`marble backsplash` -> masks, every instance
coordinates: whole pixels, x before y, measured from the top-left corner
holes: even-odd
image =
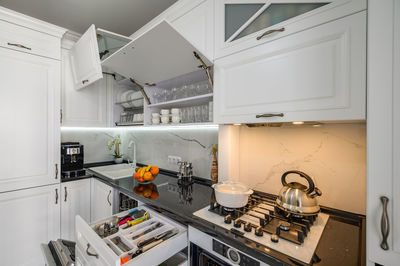
[[[286,171],[295,169],[305,172],[313,178],[317,186],[323,193],[318,202],[322,205],[362,214],[366,213],[366,125],[362,123],[355,123],[351,124],[326,124],[316,127],[303,125],[298,127],[294,125],[277,128],[269,127],[251,128],[240,126],[239,155],[239,180],[247,184],[252,188],[274,194],[278,194],[281,187],[281,176]],[[293,181],[297,177],[293,176],[288,181]]]
[[[211,150],[212,146],[218,143],[218,126],[189,126],[187,127],[144,127],[136,128],[132,127],[120,128],[62,128],[61,138],[62,142],[71,141],[77,141],[84,145],[85,152],[84,163],[89,163],[113,160],[112,152],[108,150],[107,144],[110,139],[117,134],[120,134],[122,142],[121,149],[125,159],[133,160],[133,154],[132,149],[128,149],[128,145],[132,141],[136,143],[136,160],[140,163],[157,165],[161,168],[177,171],[177,165],[168,163],[168,155],[178,156],[185,160],[193,163],[193,167],[194,175],[205,178],[210,179],[210,172],[212,159]]]

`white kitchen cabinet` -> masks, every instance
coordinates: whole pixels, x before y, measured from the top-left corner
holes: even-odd
[[[60,61],[0,47],[0,99],[0,120],[2,124],[2,129],[0,135],[0,144],[3,150],[0,156],[0,192],[50,184],[59,183],[60,133]]]
[[[176,234],[167,239],[137,256],[133,259],[123,265],[163,265],[163,262],[177,254],[188,245],[187,228],[168,218],[145,206],[138,207],[150,213],[150,220],[141,223],[125,230],[120,228],[116,234],[105,238],[100,238],[93,228],[105,221],[99,221],[90,225],[78,216],[76,217],[77,234],[76,249],[77,259],[83,265],[95,265],[97,266],[120,265],[120,258],[125,257],[129,257],[127,252],[121,252],[118,247],[111,242],[110,238],[117,236],[131,248],[130,252],[134,252],[137,248],[135,245],[137,241],[147,239],[169,230],[174,230]],[[134,241],[129,240],[129,233],[149,225],[152,221],[156,221],[162,223],[162,227],[150,232]],[[119,218],[127,215],[129,211],[116,214]],[[114,250],[120,253],[118,256]]]
[[[74,241],[76,240],[75,221],[75,216],[79,215],[81,218],[87,222],[90,222],[90,202],[91,184],[90,179],[84,179],[80,180],[67,182],[61,184],[61,196],[60,200],[61,206],[61,238],[64,239]]]
[[[186,8],[180,8],[173,11],[171,15],[167,18],[179,33],[180,33],[189,41],[201,52],[210,59],[213,60],[214,56],[214,0],[203,0],[201,1],[192,1],[193,3],[188,3]]]
[[[235,54],[215,61],[214,120],[217,124],[307,121],[348,120],[362,120],[366,118],[366,11],[318,26]]]
[[[70,57],[72,68],[72,73],[74,84],[74,88],[77,90],[81,89],[103,78],[101,62],[107,58],[116,51],[118,50],[130,41],[130,38],[100,29],[96,29],[95,25],[91,25],[88,30],[84,33],[71,49]]]
[[[377,263],[384,265],[399,265],[400,257],[400,164],[400,76],[400,2],[396,0],[387,0],[383,1],[369,1],[368,24],[369,28],[368,35],[368,55],[369,59],[368,70],[368,88],[367,149],[367,255],[370,265]],[[386,245],[383,241],[385,234],[387,238]],[[386,208],[383,199],[388,199]]]
[[[1,265],[44,265],[44,259],[39,245],[60,238],[60,185],[58,184],[3,193],[0,193],[0,233],[1,237],[0,246],[0,255]]]
[[[110,186],[92,177],[91,182],[91,208],[90,206],[91,213],[90,217],[92,222],[111,216],[113,212],[113,207],[114,189]]]
[[[72,69],[70,59],[70,51],[67,49],[62,49],[62,83],[61,87],[62,117],[62,126],[104,127],[111,125],[110,116],[109,114],[112,113],[112,86],[112,82],[110,82],[111,77],[107,76],[89,85],[83,90],[76,90],[72,73]]]
[[[310,1],[304,0],[291,1],[281,0],[220,0],[222,1],[215,1],[215,58],[220,58],[264,43],[273,41],[278,39],[316,26],[366,9],[366,0],[329,0],[331,1],[317,0]]]

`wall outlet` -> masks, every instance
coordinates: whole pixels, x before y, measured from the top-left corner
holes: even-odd
[[[178,156],[169,155],[168,158],[168,163],[170,164],[174,164],[176,165],[180,160],[181,162],[182,158]]]

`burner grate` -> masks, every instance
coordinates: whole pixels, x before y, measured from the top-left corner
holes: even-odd
[[[233,222],[233,226],[232,230],[239,231],[243,229],[246,232],[254,231],[256,235],[261,234],[260,231],[261,230],[272,235],[275,234],[279,237],[297,244],[303,243],[305,238],[307,235],[317,216],[318,215],[306,216],[298,216],[287,212],[277,207],[274,200],[257,194],[254,194],[249,197],[248,203],[245,207],[234,209],[224,207],[215,202],[211,202],[209,210],[210,211],[224,217],[225,223],[229,224]]]

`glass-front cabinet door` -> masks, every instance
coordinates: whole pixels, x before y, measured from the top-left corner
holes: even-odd
[[[316,26],[340,17],[357,12],[366,8],[366,0],[221,0],[215,2],[215,8],[216,34],[215,38],[216,44],[215,50],[216,58],[225,56],[248,48],[266,42],[315,26]]]

